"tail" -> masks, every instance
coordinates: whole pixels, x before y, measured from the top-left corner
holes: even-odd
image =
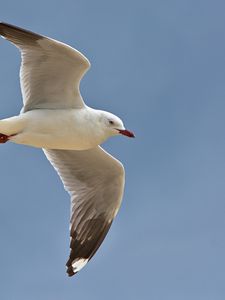
[[[1,120],[0,121],[0,132],[1,136],[7,135],[5,136],[11,136],[16,134],[20,132],[21,132],[24,127],[22,118],[19,116],[15,116],[13,117]],[[2,139],[3,141],[3,136]]]

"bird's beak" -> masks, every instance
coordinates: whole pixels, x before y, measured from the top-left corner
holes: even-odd
[[[128,130],[124,129],[125,130],[118,129],[119,133],[128,137],[130,137],[134,138],[135,137],[134,133]]]

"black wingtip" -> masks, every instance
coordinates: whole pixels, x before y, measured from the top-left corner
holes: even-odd
[[[71,277],[75,275],[75,272],[73,270],[72,263],[71,259],[69,259],[66,264],[67,269],[67,273],[68,277]]]
[[[86,221],[83,227],[84,234],[86,235],[85,238],[80,237],[77,230],[71,232],[71,238],[70,247],[71,249],[70,256],[66,264],[67,268],[67,273],[69,277],[73,276],[78,272],[86,265],[96,252],[99,247],[104,239],[111,225],[112,221],[111,219],[110,223],[107,218],[103,215],[99,215],[97,218]]]
[[[69,278],[70,277],[74,276],[77,272],[74,272],[72,266],[71,266],[67,268],[67,273]]]
[[[7,39],[8,39],[13,42],[18,42],[21,40],[26,40],[26,41],[31,43],[43,38],[43,36],[39,34],[33,32],[22,28],[5,22],[0,22],[0,35],[1,35]]]

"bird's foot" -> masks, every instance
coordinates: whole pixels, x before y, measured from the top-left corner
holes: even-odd
[[[9,140],[9,136],[8,136],[4,134],[1,134],[0,132],[0,143],[5,143]]]

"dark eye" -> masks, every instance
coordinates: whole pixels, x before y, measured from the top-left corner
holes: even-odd
[[[112,125],[114,125],[114,122],[111,120],[109,120],[109,123]]]

